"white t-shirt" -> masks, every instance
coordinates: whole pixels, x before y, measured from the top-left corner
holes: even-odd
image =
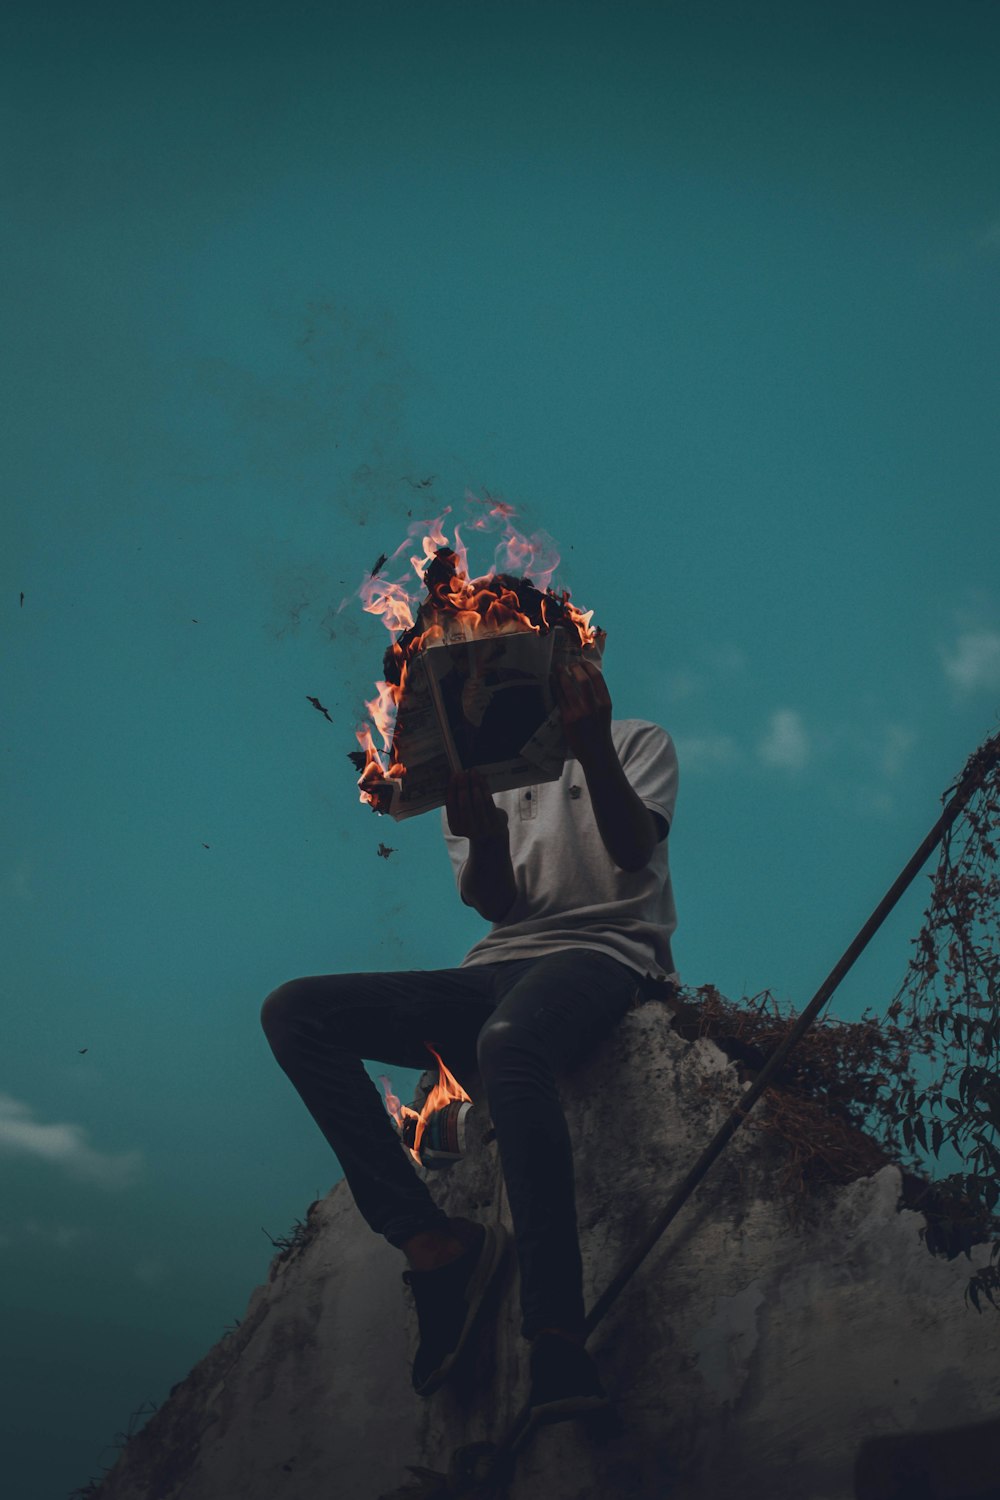
[[[669,942],[677,922],[668,862],[668,831],[673,817],[678,783],[678,761],[671,736],[658,725],[638,719],[612,721],[612,739],[627,779],[646,807],[661,819],[660,838],[646,867],[634,873],[619,869],[605,848],[596,822],[583,768],[576,759],[566,759],[561,779],[493,795],[496,805],[507,810],[511,858],[518,889],[508,914],[469,950],[461,966],[537,957],[566,948],[587,948],[606,953],[641,973],[659,979],[676,974]],[[441,810],[442,829],[459,889],[469,850],[468,839],[451,834],[445,808]]]

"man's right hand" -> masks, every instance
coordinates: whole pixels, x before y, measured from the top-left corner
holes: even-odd
[[[452,835],[468,837],[471,843],[495,839],[506,831],[509,818],[505,810],[496,806],[485,779],[477,769],[453,772],[446,794],[446,807],[449,826]]]

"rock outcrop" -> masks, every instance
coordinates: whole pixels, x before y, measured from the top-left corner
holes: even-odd
[[[595,1330],[589,1344],[620,1413],[622,1431],[597,1445],[572,1421],[540,1431],[520,1457],[508,1493],[511,1500],[663,1500],[774,1500],[850,1500],[858,1445],[866,1438],[983,1422],[1000,1412],[1000,1325],[991,1307],[977,1315],[963,1300],[970,1262],[931,1255],[922,1240],[923,1216],[901,1207],[901,1172],[892,1165],[846,1185],[817,1191],[797,1215],[777,1186],[785,1146],[751,1116]],[[399,1254],[367,1228],[343,1181],[311,1209],[302,1243],[274,1260],[268,1282],[254,1290],[242,1323],[202,1359],[125,1449],[93,1500],[380,1500],[414,1481],[408,1465],[447,1473],[457,1451],[478,1441],[498,1442],[527,1395],[527,1346],[521,1338],[514,1250],[497,1310],[485,1323],[459,1380],[422,1402],[409,1384],[417,1325]],[[587,1307],[593,1304],[743,1091],[737,1068],[713,1042],[682,1040],[665,1005],[653,999],[629,1013],[604,1048],[559,1084],[575,1149],[578,1213]],[[466,1081],[475,1102],[467,1158],[427,1180],[446,1212],[510,1223],[495,1143],[473,1079]]]

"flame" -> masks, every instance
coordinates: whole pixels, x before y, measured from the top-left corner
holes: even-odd
[[[444,624],[461,626],[470,636],[528,630],[538,633],[559,627],[575,629],[583,646],[593,645],[597,632],[591,623],[593,611],[582,611],[571,603],[569,590],[554,591],[550,585],[561,558],[551,537],[542,532],[526,537],[513,526],[514,507],[487,494],[485,501],[466,491],[466,504],[488,508],[469,522],[455,523],[453,547],[442,527],[453,507],[449,506],[435,519],[415,521],[377,576],[366,578],[357,591],[366,612],[381,617],[387,629],[398,635],[386,652],[386,679],[376,681],[376,696],[364,704],[383,745],[380,753],[366,724],[355,733],[366,760],[358,785],[361,799],[377,811],[384,807],[388,783],[401,779],[406,768],[391,756],[398,708],[405,694],[409,665],[419,652],[445,636]],[[467,549],[460,533],[460,523],[475,533],[489,533],[502,523],[503,533],[495,548],[492,573],[471,579]],[[411,570],[427,595],[421,604],[408,572],[393,580],[384,575],[408,550]],[[529,618],[510,583],[526,584],[537,607],[538,621]]]
[[[450,1072],[435,1049],[425,1040],[424,1044],[437,1060],[439,1070],[438,1079],[429,1092],[419,1113],[401,1102],[392,1090],[391,1081],[387,1075],[379,1075],[384,1089],[387,1109],[401,1136],[407,1143],[411,1157],[418,1168],[423,1166],[419,1153],[422,1140],[428,1121],[435,1111],[453,1101],[472,1101],[468,1094]]]
[[[440,1056],[426,1041],[424,1044],[437,1060],[439,1068],[439,1077],[425,1100],[418,1117],[417,1130],[414,1143],[414,1149],[418,1153],[427,1119],[438,1109],[453,1101],[464,1101],[471,1102],[471,1098],[447,1068]]]

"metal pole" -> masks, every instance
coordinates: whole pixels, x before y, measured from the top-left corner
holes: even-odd
[[[1000,735],[971,757],[950,801],[934,825],[783,1041],[779,1044],[711,1142],[678,1186],[636,1250],[632,1253],[586,1316],[584,1328],[588,1337],[748,1115],[748,1113],[874,935],[932,852],[1000,757]]]

